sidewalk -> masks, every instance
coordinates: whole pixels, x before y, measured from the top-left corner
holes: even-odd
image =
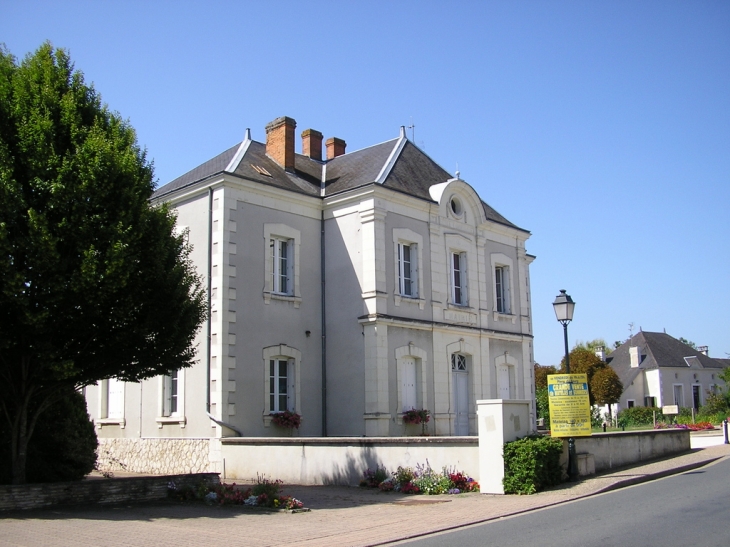
[[[585,479],[530,496],[505,496],[474,494],[451,496],[406,496],[353,487],[321,486],[286,486],[283,491],[305,501],[311,512],[296,514],[259,512],[233,507],[209,507],[197,505],[153,505],[130,507],[95,507],[58,509],[9,514],[0,519],[0,546],[109,546],[152,545],[180,547],[215,544],[265,546],[376,546],[517,514],[562,503],[629,485],[696,468],[730,455],[730,445],[716,444],[678,456]],[[721,438],[704,439],[705,444],[723,442]]]

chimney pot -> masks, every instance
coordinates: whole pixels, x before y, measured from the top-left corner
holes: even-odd
[[[323,137],[322,133],[313,129],[306,129],[301,133],[302,141],[302,154],[311,158],[312,159],[320,161],[322,160],[322,145]]]
[[[279,117],[266,125],[266,132],[267,136],[266,145],[266,153],[287,171],[293,171],[295,166],[295,137],[294,133],[296,126],[296,121],[288,117]]]
[[[327,139],[326,143],[327,153],[327,160],[330,160],[345,154],[346,142],[342,139],[334,137]]]

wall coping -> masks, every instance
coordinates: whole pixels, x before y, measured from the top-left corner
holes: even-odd
[[[465,445],[478,447],[479,440],[478,436],[415,436],[411,437],[226,437],[221,439],[222,445],[290,445],[353,446],[396,446],[419,445],[447,445],[452,446]]]

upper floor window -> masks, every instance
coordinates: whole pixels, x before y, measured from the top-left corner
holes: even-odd
[[[266,244],[265,269],[265,281],[263,295],[265,304],[269,304],[272,300],[285,301],[299,309],[301,301],[300,282],[301,235],[300,231],[284,224],[265,223],[264,228],[264,236]]]
[[[467,305],[467,296],[466,279],[467,275],[466,262],[466,253],[460,252],[451,252],[451,275],[452,303],[459,305]]]
[[[270,242],[272,265],[272,292],[280,294],[292,294],[293,285],[291,279],[292,275],[293,257],[293,245],[290,239],[271,238]]]
[[[508,314],[511,313],[509,290],[509,268],[505,266],[497,266],[494,271],[495,277],[496,307],[497,312]]]
[[[418,297],[417,286],[416,266],[417,262],[417,252],[415,244],[402,243],[398,243],[398,274],[399,292],[401,296]]]

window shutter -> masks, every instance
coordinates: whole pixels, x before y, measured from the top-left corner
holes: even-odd
[[[296,403],[295,396],[296,392],[295,373],[295,363],[294,359],[289,359],[288,362],[287,379],[288,383],[287,396],[287,409],[295,413],[296,407]]]

